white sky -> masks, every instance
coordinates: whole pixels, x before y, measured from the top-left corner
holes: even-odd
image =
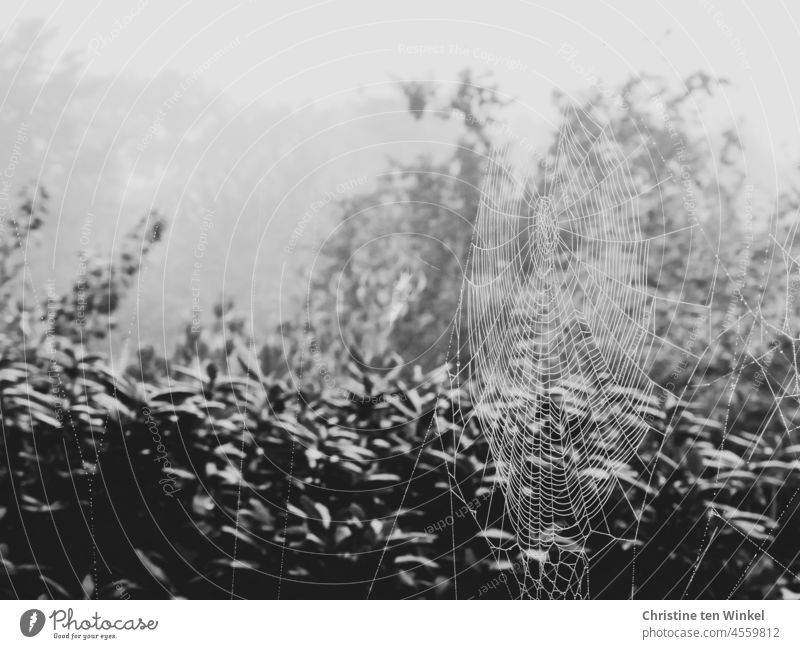
[[[525,0],[495,0],[491,2],[336,0],[317,2],[251,0],[237,3],[136,0],[92,2],[6,2],[0,20],[0,30],[20,19],[43,17],[56,32],[54,56],[70,51],[83,52],[89,73],[137,75],[150,79],[166,67],[188,75],[199,68],[202,83],[243,100],[294,103],[340,91],[343,101],[361,86],[386,83],[391,75],[452,80],[456,71],[467,66],[493,70],[503,89],[521,99],[532,114],[547,114],[551,90],[556,85],[570,92],[586,86],[590,71],[610,84],[642,71],[662,73],[677,81],[698,68],[731,79],[736,86],[725,109],[732,117],[743,116],[750,134],[781,160],[800,152],[800,87],[795,70],[800,40],[800,7],[784,2],[592,2],[529,2]],[[570,63],[558,51],[566,41],[579,51]],[[409,54],[406,47],[428,46],[428,53]],[[486,63],[487,56],[504,57],[507,62]]]

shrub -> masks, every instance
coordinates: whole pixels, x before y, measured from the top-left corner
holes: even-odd
[[[162,384],[139,384],[111,372],[99,356],[62,354],[58,366],[6,361],[0,368],[0,404],[3,426],[0,460],[0,554],[4,568],[0,592],[5,597],[140,597],[245,598],[518,597],[517,572],[539,570],[532,558],[521,559],[509,527],[496,471],[466,390],[451,388],[445,371],[417,377],[415,389],[398,376],[372,374],[353,366],[326,388],[296,390],[286,377],[220,376],[178,368]],[[614,469],[615,492],[603,514],[612,532],[587,539],[593,597],[629,597],[634,569],[637,597],[775,597],[790,594],[797,565],[792,539],[798,531],[795,494],[800,485],[796,446],[775,447],[775,439],[729,431],[684,407],[653,405],[655,427],[638,454],[637,464]],[[638,526],[633,511],[644,509]]]

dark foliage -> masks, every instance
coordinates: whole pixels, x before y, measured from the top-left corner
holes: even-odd
[[[0,370],[3,433],[0,460],[0,550],[3,566],[0,594],[4,597],[131,597],[244,598],[519,597],[514,574],[524,566],[503,517],[503,499],[478,421],[471,416],[468,395],[429,375],[413,390],[400,379],[352,371],[324,390],[297,391],[284,379],[189,374],[161,385],[138,384],[111,373],[99,357],[62,355],[57,366],[44,358],[39,365],[6,361]],[[797,535],[798,447],[775,448],[769,438],[728,430],[689,411],[650,404],[655,429],[641,451],[642,465],[616,468],[620,486],[605,513],[615,539],[602,535],[589,540],[592,594],[597,597],[630,597],[634,569],[637,597],[777,597],[790,594],[798,564],[792,539]],[[636,508],[647,503],[638,531],[629,502]],[[593,479],[612,479],[599,470]]]

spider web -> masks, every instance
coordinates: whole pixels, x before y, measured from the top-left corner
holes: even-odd
[[[435,437],[453,433],[455,457],[473,441],[463,437],[473,418],[488,442],[505,501],[505,515],[515,532],[513,545],[488,540],[493,557],[518,584],[509,594],[546,599],[595,597],[589,583],[589,536],[593,559],[620,542],[632,549],[631,598],[657,576],[636,571],[644,511],[660,496],[659,478],[669,482],[671,475],[658,473],[664,445],[699,395],[702,407],[719,421],[721,442],[685,448],[687,454],[702,452],[706,483],[714,485],[706,501],[705,532],[696,544],[696,557],[674,597],[701,596],[708,587],[694,579],[723,529],[740,534],[740,544],[752,556],[728,596],[732,597],[763,558],[784,570],[782,575],[797,587],[800,577],[792,568],[799,554],[780,558],[771,550],[774,537],[746,532],[726,513],[739,506],[725,492],[737,472],[724,465],[728,446],[746,443],[742,457],[745,464],[757,449],[765,459],[747,468],[755,474],[799,469],[800,445],[800,338],[796,329],[800,300],[797,211],[763,223],[757,259],[725,259],[713,219],[689,219],[689,226],[646,237],[639,222],[640,198],[669,182],[679,185],[676,175],[656,173],[653,185],[637,189],[629,163],[643,145],[624,155],[605,127],[578,107],[565,114],[549,160],[534,165],[516,160],[514,146],[501,147],[492,152],[465,267],[465,275],[448,353],[454,358],[449,389],[470,394],[471,412],[463,412],[459,401],[452,402],[461,431],[441,430],[435,417]],[[682,292],[692,271],[688,264],[683,284],[677,292],[661,292],[647,276],[648,262],[660,261],[651,249],[653,240],[686,245],[687,238],[669,239],[681,231],[688,235],[688,249],[681,248],[689,265],[704,260],[706,298]],[[751,503],[742,512],[750,522],[769,515],[779,527],[794,516],[800,502],[800,488],[778,503],[779,489],[762,506]],[[765,392],[769,411],[754,433],[740,432],[750,393]],[[455,461],[449,471],[451,497],[461,501],[484,532],[504,523],[473,511],[459,487]],[[650,378],[657,363],[665,361],[686,376],[679,387]],[[695,313],[695,327],[708,329],[697,346],[676,325],[687,313]],[[613,494],[617,516],[621,507],[631,514],[626,529],[613,528],[605,507]],[[785,286],[783,305],[765,304],[765,286],[778,282]],[[637,476],[629,464],[642,466],[636,501],[628,487]],[[694,416],[694,430],[714,423],[704,416]],[[693,459],[687,455],[675,459],[674,472]],[[748,273],[751,262],[762,263],[759,273]],[[656,320],[655,303],[668,307]],[[658,278],[669,263],[661,255]]]
[[[530,561],[524,564],[519,584],[522,592],[539,598],[588,597],[588,567],[584,544],[591,530],[602,525],[602,509],[613,488],[615,471],[632,457],[649,426],[641,414],[652,387],[641,367],[651,335],[652,303],[645,291],[648,244],[638,226],[634,184],[622,152],[597,123],[566,119],[557,140],[555,161],[537,187],[531,183],[532,169],[514,164],[509,147],[494,151],[489,164],[474,233],[463,296],[470,364],[465,370],[476,394],[474,415],[480,419],[502,482],[508,515],[516,532],[519,548]]]

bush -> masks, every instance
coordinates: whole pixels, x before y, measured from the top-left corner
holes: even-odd
[[[5,361],[0,369],[3,436],[0,464],[0,554],[4,568],[0,591],[3,597],[272,598],[519,597],[520,570],[536,576],[538,565],[515,547],[495,469],[466,391],[450,387],[446,371],[418,377],[414,389],[397,376],[371,374],[354,367],[323,389],[296,390],[286,377],[220,376],[178,368],[171,379],[155,386],[112,374],[99,356],[76,357],[68,350],[58,357],[58,366]],[[587,539],[593,597],[629,597],[635,568],[636,597],[775,597],[788,594],[797,565],[793,541],[799,529],[795,495],[800,485],[796,445],[778,449],[769,437],[729,431],[723,438],[721,426],[675,404],[664,408],[652,403],[655,425],[635,464],[595,478],[616,480],[615,491],[603,515],[612,532]],[[637,533],[634,512],[644,507]],[[579,408],[571,417],[586,418]]]

